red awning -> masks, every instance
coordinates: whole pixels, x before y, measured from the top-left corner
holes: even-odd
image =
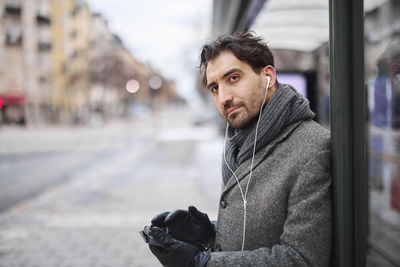
[[[3,102],[5,104],[24,104],[25,102],[25,96],[23,95],[0,95],[0,102]]]

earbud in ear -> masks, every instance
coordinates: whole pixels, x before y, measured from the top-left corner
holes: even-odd
[[[266,90],[268,90],[271,78],[269,77],[271,76],[267,76],[267,83]]]

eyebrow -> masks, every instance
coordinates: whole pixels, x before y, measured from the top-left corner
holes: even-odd
[[[238,68],[232,68],[222,75],[222,79],[223,79],[235,72],[240,72],[242,71]],[[216,84],[216,82],[212,82],[208,84],[207,83],[207,87],[208,89]]]

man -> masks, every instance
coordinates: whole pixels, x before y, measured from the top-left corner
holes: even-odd
[[[332,232],[330,160],[330,133],[313,121],[314,113],[310,110],[308,101],[289,85],[278,83],[274,66],[273,55],[263,40],[250,33],[243,33],[220,37],[211,43],[204,45],[201,54],[202,81],[213,96],[216,106],[228,122],[222,167],[224,185],[220,200],[220,207],[217,222],[210,222],[207,215],[192,207],[188,209],[162,213],[153,218],[149,234],[152,239],[149,246],[152,252],[164,266],[329,266]]]

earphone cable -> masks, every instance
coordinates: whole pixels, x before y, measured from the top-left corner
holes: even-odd
[[[228,168],[234,176],[238,185],[242,197],[244,208],[243,225],[242,242],[242,246],[241,251],[245,250],[244,249],[245,241],[246,226],[247,212],[247,194],[250,182],[252,177],[252,173],[254,161],[256,147],[258,131],[259,124],[264,106],[265,105],[270,79],[268,79],[267,85],[262,105],[259,114],[258,120],[256,126],[254,143],[253,148],[252,159],[250,169],[249,179],[246,186],[246,190],[244,194],[239,181],[239,180],[235,173],[231,168],[227,162],[226,157],[226,143],[229,124],[227,121],[227,123],[224,142],[223,153],[225,163]]]

